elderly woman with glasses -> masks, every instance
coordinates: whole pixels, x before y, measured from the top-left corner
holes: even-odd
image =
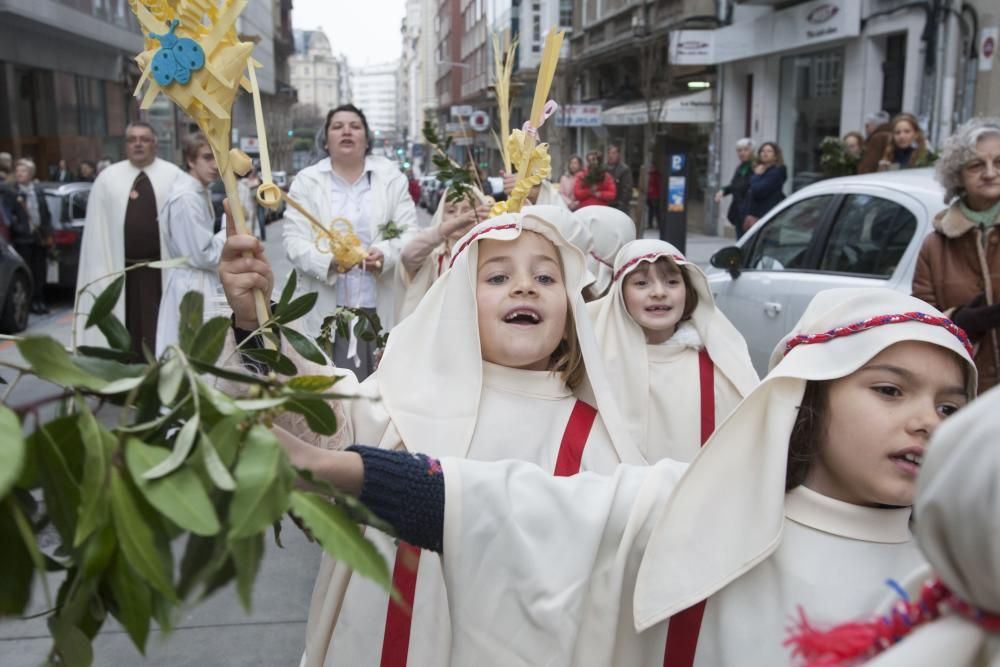
[[[997,338],[1000,325],[1000,171],[1000,118],[976,118],[962,125],[946,142],[936,166],[936,177],[945,189],[945,201],[950,206],[935,217],[933,224],[934,232],[927,237],[921,249],[913,281],[913,295],[934,305],[948,314],[975,342],[980,391],[984,391],[1000,382],[1000,345]]]

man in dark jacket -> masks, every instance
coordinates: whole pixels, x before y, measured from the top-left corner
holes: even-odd
[[[729,196],[733,197],[727,212],[727,220],[734,226],[736,238],[739,239],[743,233],[743,205],[750,183],[753,167],[753,141],[749,138],[742,138],[736,144],[736,152],[740,163],[735,170],[730,183],[715,193],[715,203],[720,203],[723,197]]]
[[[44,191],[40,185],[35,182],[35,165],[31,160],[21,159],[15,163],[15,186],[18,204],[27,212],[27,216],[21,217],[13,222],[11,232],[12,245],[28,266],[31,272],[34,285],[31,313],[44,314],[50,312],[43,296],[46,277],[48,250],[52,241],[51,221]]]
[[[622,161],[619,146],[612,144],[607,148],[607,159],[608,171],[614,181],[616,188],[615,200],[609,202],[611,206],[618,209],[631,216],[630,204],[633,190],[633,180],[630,168]]]
[[[886,148],[891,139],[891,127],[889,114],[885,111],[879,111],[868,115],[865,122],[866,138],[861,157],[857,167],[857,174],[873,173],[878,171],[879,162],[882,158]]]

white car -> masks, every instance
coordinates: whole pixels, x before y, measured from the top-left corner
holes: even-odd
[[[719,307],[746,338],[752,362],[763,377],[774,345],[793,327],[814,295],[821,290],[842,287],[887,287],[909,294],[918,253],[924,237],[932,231],[932,218],[945,207],[942,187],[933,177],[933,169],[915,169],[830,179],[815,183],[789,196],[759,221],[733,246],[721,249],[710,259],[713,266],[724,271],[711,271],[708,280]]]

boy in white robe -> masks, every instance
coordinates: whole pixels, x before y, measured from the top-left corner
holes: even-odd
[[[368,449],[331,453],[284,442],[296,465],[324,472],[324,478],[353,491],[404,534],[432,535],[434,524],[440,529],[444,567],[453,624],[452,665],[695,665],[699,667],[791,664],[789,650],[782,645],[786,626],[798,607],[821,610],[820,623],[876,607],[882,580],[923,561],[909,533],[910,503],[922,448],[938,423],[975,393],[976,375],[967,336],[939,312],[919,300],[884,289],[829,290],[816,296],[793,332],[774,351],[771,372],[719,428],[689,468],[668,458],[649,468],[621,466],[610,479],[587,474],[560,481],[523,462],[488,463],[455,459],[424,463],[428,472],[407,482],[426,495],[435,483],[442,485],[440,505],[428,499],[429,517],[416,517],[404,486],[382,495],[376,489],[386,478],[368,466]],[[830,408],[820,401],[799,413],[808,386],[827,386]],[[806,467],[798,466],[804,432],[816,441]],[[412,510],[406,527],[392,520],[401,505]],[[400,458],[399,470],[413,463]]]
[[[670,244],[659,240],[636,240],[625,245],[615,260],[612,288],[606,296],[587,305],[615,395],[633,436],[650,464],[665,457],[689,463],[714,430],[759,381],[749,357],[743,337],[715,305],[705,274]]]
[[[336,389],[345,394],[382,398],[380,402],[357,399],[337,404],[345,416],[338,436],[327,442],[310,433],[299,420],[275,421],[279,438],[328,447],[366,441],[385,449],[406,449],[487,460],[514,458],[530,461],[552,474],[571,475],[580,470],[612,471],[620,462],[643,463],[616,411],[580,292],[588,278],[582,254],[557,231],[571,226],[569,210],[538,206],[493,218],[475,227],[455,246],[450,268],[435,282],[413,313],[394,328],[377,372],[359,386],[349,372],[309,364],[287,349],[302,374],[345,374]],[[450,665],[451,631],[439,559],[434,553],[415,551],[371,530],[367,532],[394,566],[394,581],[414,610],[410,616],[377,587],[327,557],[323,559],[312,601],[303,665]],[[551,283],[558,293],[567,324],[543,356],[558,363],[555,370],[531,370],[489,361],[488,348],[508,339],[516,349],[533,345],[531,313],[541,316],[541,324],[557,315],[538,304],[530,292],[544,292]],[[539,287],[527,285],[513,254],[506,258],[504,248],[519,246],[522,241],[534,243],[529,281]],[[508,283],[511,296],[492,309],[483,306],[484,283],[493,298]],[[236,259],[245,250],[230,236],[221,271],[224,285],[228,282],[226,254]],[[555,251],[555,262],[538,259],[537,250]],[[480,266],[479,259],[487,241],[491,258]],[[554,373],[563,358],[570,360],[570,368]],[[238,306],[236,324],[242,329],[240,314]]]
[[[146,123],[131,123],[126,131],[128,159],[115,163],[100,171],[89,194],[81,247],[76,289],[80,290],[95,280],[86,293],[80,295],[76,310],[81,315],[74,318],[75,340],[77,345],[107,347],[108,343],[96,326],[85,330],[86,315],[90,310],[97,295],[115,279],[117,273],[125,269],[124,225],[126,209],[136,194],[134,185],[141,172],[146,174],[151,184],[157,204],[165,202],[174,181],[182,172],[178,167],[156,156],[156,136]],[[123,291],[112,312],[120,321],[125,322],[125,305],[126,295]],[[163,259],[167,258],[167,248],[160,228],[160,247]]]

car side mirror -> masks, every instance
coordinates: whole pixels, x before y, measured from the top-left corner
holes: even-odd
[[[711,256],[710,262],[713,267],[724,269],[734,278],[738,278],[741,272],[742,256],[742,252],[740,246],[729,246],[721,249]]]

